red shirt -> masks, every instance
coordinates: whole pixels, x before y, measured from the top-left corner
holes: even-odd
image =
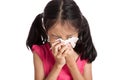
[[[50,51],[50,47],[49,43],[47,43],[43,45],[34,45],[32,46],[32,50],[34,53],[35,51],[38,56],[39,56],[43,63],[44,71],[46,77],[50,72],[52,70],[54,63],[55,65],[55,60],[51,50]],[[67,66],[68,65],[64,65],[61,71],[58,76],[57,80],[73,80],[69,70]],[[86,60],[81,60],[79,56],[76,62],[78,67],[81,74],[83,74],[84,70],[84,65],[85,67]]]

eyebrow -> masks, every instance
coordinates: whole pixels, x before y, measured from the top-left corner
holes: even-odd
[[[56,34],[52,33],[51,35],[53,36],[60,37],[61,35]],[[72,36],[78,33],[76,32],[75,33],[68,35],[65,36]]]
[[[59,35],[53,34],[50,35],[53,36],[57,36]]]

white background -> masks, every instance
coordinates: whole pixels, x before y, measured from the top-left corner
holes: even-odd
[[[34,78],[32,55],[31,51],[27,49],[25,43],[29,30],[30,26],[36,15],[42,12],[45,6],[49,0],[0,0],[0,80],[33,80]],[[120,53],[120,26],[120,4],[119,0],[75,0],[79,6],[82,12],[86,17],[87,18],[90,25],[91,32],[94,44],[96,48],[98,53],[98,57],[96,59],[93,63],[93,80],[120,80],[120,75],[119,77],[120,69],[120,57],[119,59]]]

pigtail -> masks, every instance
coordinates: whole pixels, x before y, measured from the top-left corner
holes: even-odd
[[[26,41],[26,46],[31,49],[33,44],[41,45],[47,42],[47,37],[44,27],[42,25],[43,22],[42,21],[43,14],[38,14],[40,15],[37,15],[31,26],[28,36],[28,37]]]
[[[85,17],[83,16],[82,15],[81,29],[81,30],[78,37],[79,37],[79,39],[76,45],[75,50],[75,51],[79,53],[81,57],[81,60],[87,60],[88,63],[90,63],[95,60],[95,59],[97,55],[96,49],[95,48],[93,44],[90,32],[89,25]]]

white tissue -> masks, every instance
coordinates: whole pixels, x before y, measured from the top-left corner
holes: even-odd
[[[78,38],[77,37],[74,37],[70,38],[66,40],[60,39],[62,38],[56,40],[59,40],[65,44],[71,43],[72,47],[74,48],[76,45],[77,40],[78,42]]]

